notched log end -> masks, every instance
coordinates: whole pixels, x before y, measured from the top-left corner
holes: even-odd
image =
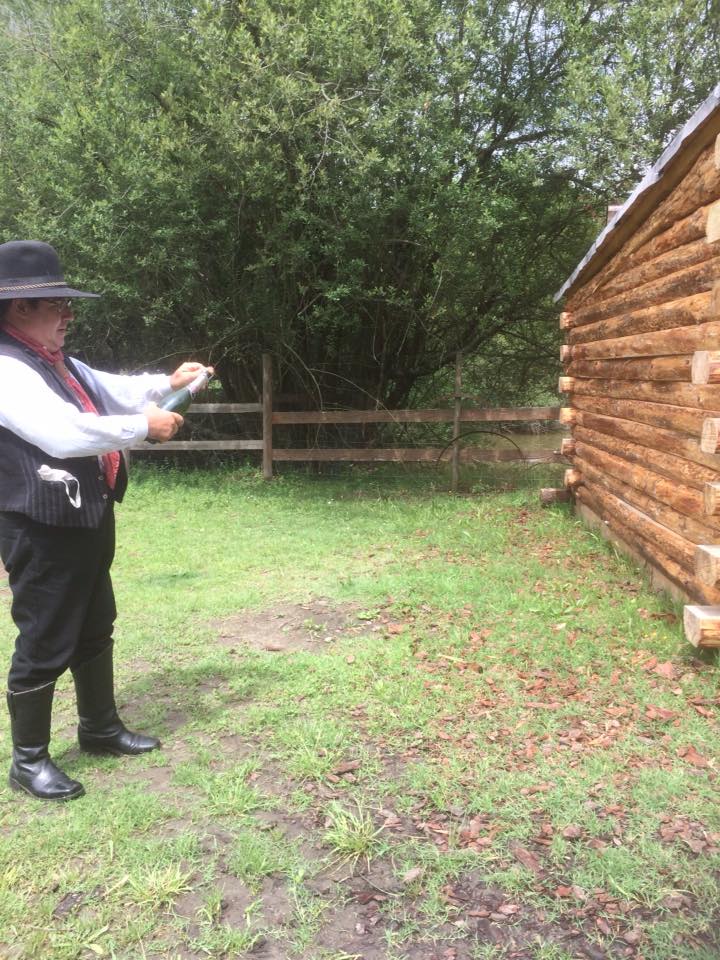
[[[561,376],[558,381],[558,393],[569,393],[573,392],[575,385],[575,378],[568,376]]]
[[[689,643],[696,647],[705,648],[720,647],[720,606],[705,606],[689,605],[684,608],[683,620],[685,636]]]
[[[718,442],[720,435],[720,419],[716,418],[708,418],[703,421],[700,443],[700,448],[703,453],[714,454],[718,452]]]
[[[720,281],[715,281],[710,288],[711,293],[708,316],[709,321],[720,317]]]
[[[717,368],[713,371],[716,375],[720,374],[720,364],[718,361],[720,354],[716,351],[704,351],[696,351],[693,355],[691,370],[691,382],[695,385],[705,385],[710,382],[711,370],[711,362]]]
[[[708,243],[714,243],[720,240],[720,201],[712,205],[708,212],[706,227],[706,238]]]
[[[564,311],[560,313],[559,323],[560,329],[565,330],[570,329],[572,325],[572,313],[568,311]]]
[[[720,580],[720,546],[712,545],[697,545],[695,551],[694,563],[695,565],[695,573],[698,579],[704,584],[713,588]]]
[[[574,468],[571,468],[565,471],[563,480],[564,486],[567,490],[573,491],[583,483],[582,473],[578,470]]]
[[[566,426],[573,426],[576,421],[576,411],[570,407],[562,407],[559,412],[558,419],[560,423]]]
[[[705,483],[703,488],[704,512],[707,516],[720,516],[720,483]]]

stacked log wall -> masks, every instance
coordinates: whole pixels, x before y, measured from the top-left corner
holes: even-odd
[[[569,296],[560,323],[567,336],[560,353],[564,369],[558,388],[569,397],[562,419],[571,426],[572,438],[563,448],[572,466],[565,483],[585,512],[596,518],[691,602],[720,605],[720,451],[720,325],[720,137],[703,151],[677,186],[661,201],[606,264]]]

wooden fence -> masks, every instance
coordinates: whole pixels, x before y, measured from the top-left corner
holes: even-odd
[[[241,439],[169,441],[162,444],[143,443],[137,450],[150,453],[163,453],[175,451],[262,451],[263,477],[271,480],[273,473],[272,463],[277,461],[426,462],[451,461],[454,487],[456,482],[459,463],[525,460],[539,461],[560,459],[555,449],[534,450],[530,457],[518,449],[489,450],[481,447],[460,446],[461,424],[473,423],[528,422],[558,421],[561,407],[487,408],[462,408],[459,371],[456,377],[456,392],[454,408],[398,410],[375,409],[335,411],[273,411],[271,357],[263,355],[263,398],[261,403],[195,403],[188,414],[262,414],[262,436],[258,439]],[[279,448],[273,445],[273,427],[284,425],[362,424],[367,423],[453,423],[452,436],[445,447]]]

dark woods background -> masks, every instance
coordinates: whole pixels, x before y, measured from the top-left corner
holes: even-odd
[[[252,400],[258,395],[261,350],[275,357],[276,390],[293,395],[296,407],[431,404],[452,392],[454,352],[465,351],[467,389],[488,405],[542,402],[555,394],[559,335],[553,295],[578,261],[605,220],[606,205],[624,199],[673,133],[720,80],[718,0],[634,0],[533,2],[413,0],[50,0],[0,3],[4,27],[0,41],[0,218],[3,239],[42,238],[57,246],[73,281],[105,295],[79,312],[71,344],[96,364],[116,369],[170,369],[179,357],[198,356],[216,364],[226,400]]]

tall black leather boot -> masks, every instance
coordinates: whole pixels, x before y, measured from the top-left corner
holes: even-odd
[[[89,752],[122,755],[135,755],[148,752],[161,746],[157,738],[128,731],[118,716],[114,696],[113,647],[111,643],[104,651],[73,669],[79,719],[78,736],[80,747]]]
[[[23,790],[34,797],[45,800],[68,800],[82,796],[85,792],[82,784],[66,776],[51,760],[48,752],[50,737],[51,720],[55,683],[51,682],[27,691],[7,691],[7,701],[11,719],[11,734],[13,746],[9,783],[12,790]]]

